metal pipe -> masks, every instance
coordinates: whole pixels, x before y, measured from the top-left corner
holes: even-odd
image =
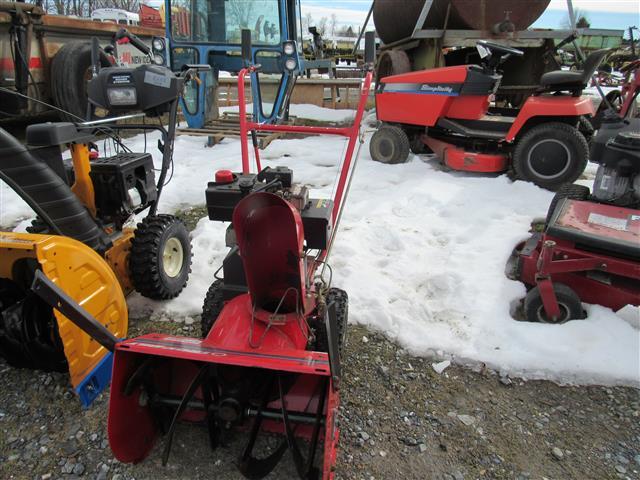
[[[91,126],[104,124],[108,123],[112,123],[116,121],[132,119],[137,118],[143,117],[146,115],[143,113],[138,113],[134,114],[126,115],[118,117],[113,117],[92,121],[83,122],[78,124],[80,126]]]
[[[375,3],[375,0],[372,0],[371,6],[369,10],[361,30],[357,39],[354,45],[351,55],[356,55],[357,50],[364,34],[371,16],[372,14]]]
[[[181,402],[181,397],[176,396],[158,395],[154,395],[152,402],[154,405],[174,408],[178,408]],[[294,423],[308,424],[312,425],[316,423],[316,413],[294,412],[295,413],[287,412],[287,418]],[[282,411],[278,409],[262,409],[261,416],[266,419],[283,421]],[[204,402],[197,400],[188,401],[187,408],[191,410],[202,411],[206,410]],[[258,409],[249,407],[244,410],[246,417],[256,417],[258,414]],[[218,409],[218,405],[212,405],[208,408],[211,413],[215,413]],[[324,419],[320,419],[320,424],[324,424]]]

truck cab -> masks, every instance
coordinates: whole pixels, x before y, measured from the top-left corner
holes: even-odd
[[[186,64],[210,64],[213,70],[186,95],[182,107],[190,128],[202,128],[208,120],[217,117],[216,91],[220,72],[236,73],[246,65],[241,54],[241,31],[248,28],[252,33],[252,63],[261,65],[261,78],[272,76],[277,79],[275,89],[273,81],[260,83],[254,74],[251,80],[254,114],[261,122],[275,123],[286,114],[287,99],[293,87],[296,77],[303,67],[300,5],[299,0],[165,0],[165,23],[169,64],[175,72]],[[290,69],[285,65],[290,58],[295,58],[295,69]],[[288,55],[283,51],[285,43],[288,45]],[[290,51],[293,43],[294,51]]]

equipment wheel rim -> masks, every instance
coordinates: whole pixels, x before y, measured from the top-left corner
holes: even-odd
[[[171,237],[165,243],[162,254],[163,268],[164,272],[168,277],[173,278],[177,277],[181,272],[184,261],[184,251],[181,243],[176,237]]]
[[[550,138],[545,138],[535,143],[529,151],[527,158],[527,163],[529,168],[537,177],[547,179],[552,179],[560,177],[568,171],[570,167],[572,159],[571,152],[566,144],[559,140]],[[549,145],[545,146],[545,151],[539,150],[545,144],[554,144],[551,147],[552,156],[554,164],[558,157],[558,153],[564,153],[564,164],[560,170],[556,168],[554,173],[548,172],[550,166],[544,165],[546,157],[550,155]]]
[[[565,322],[569,320],[570,310],[568,306],[564,303],[558,301],[558,305],[560,310],[560,315],[556,320],[548,318],[542,303],[536,311],[536,316],[537,320],[541,323],[556,324],[560,324]]]

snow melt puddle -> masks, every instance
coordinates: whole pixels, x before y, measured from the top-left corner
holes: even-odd
[[[434,159],[413,156],[407,165],[383,165],[371,160],[365,143],[331,260],[334,271],[334,285],[349,291],[351,321],[371,326],[394,338],[414,353],[441,356],[461,363],[481,362],[506,374],[576,383],[640,384],[640,333],[633,312],[619,316],[607,308],[587,305],[588,319],[557,326],[514,321],[510,314],[511,305],[526,294],[524,285],[505,278],[504,266],[515,244],[527,237],[531,218],[544,216],[553,194],[526,182],[511,182],[506,176],[490,177],[441,171]],[[176,142],[176,167],[172,181],[165,189],[160,209],[168,212],[191,205],[203,205],[206,182],[220,168],[238,169],[240,162],[239,141],[226,140],[212,149],[204,148],[203,138],[179,136]],[[203,218],[192,233],[194,257],[190,282],[179,298],[164,302],[154,302],[133,294],[128,300],[133,318],[151,310],[191,316],[200,314],[204,296],[227,251],[223,241],[226,225]],[[287,165],[293,169],[295,181],[322,187],[311,190],[314,197],[330,197],[337,173],[337,164],[346,144],[342,138],[313,137],[305,139],[274,141],[263,158],[263,166]],[[3,188],[1,211],[5,221],[31,215]],[[142,149],[143,137],[136,137],[128,142],[133,150]],[[155,145],[155,138],[149,135],[149,145]],[[590,170],[584,182],[589,184]]]

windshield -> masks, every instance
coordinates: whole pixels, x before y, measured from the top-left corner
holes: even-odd
[[[241,41],[241,31],[247,28],[253,32],[252,44],[269,46],[281,44],[279,0],[171,0],[171,30],[173,39],[177,41],[235,44],[239,45]]]

